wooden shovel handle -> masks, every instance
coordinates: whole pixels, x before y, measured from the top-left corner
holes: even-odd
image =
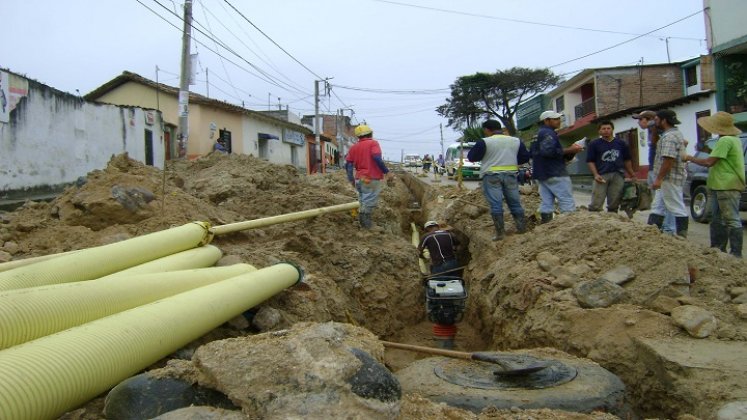
[[[406,350],[430,354],[470,360],[480,360],[473,358],[473,353],[464,352],[442,349],[438,349],[429,347],[406,344],[398,343],[394,342],[382,341],[382,343],[385,347]]]

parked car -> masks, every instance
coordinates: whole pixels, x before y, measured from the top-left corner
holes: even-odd
[[[405,154],[403,161],[405,167],[418,167],[422,166],[422,161],[419,155],[415,154],[407,154],[406,156]]]
[[[711,213],[710,190],[705,186],[709,168],[690,162],[687,163],[686,179],[683,191],[686,199],[690,200],[690,210],[692,218],[697,222],[706,223],[710,222]],[[745,159],[747,162],[747,133],[742,133],[739,137],[742,143],[743,154],[745,155]],[[747,190],[742,192],[740,206],[740,211],[747,211]],[[710,154],[700,151],[695,154],[695,158],[707,158]]]
[[[464,178],[480,178],[480,162],[472,162],[467,159],[467,155],[471,149],[476,144],[473,142],[467,142],[463,143],[456,143],[452,144],[447,148],[445,156],[445,165],[447,176],[456,176],[457,170],[459,168],[460,158],[462,155],[462,160],[461,173]]]

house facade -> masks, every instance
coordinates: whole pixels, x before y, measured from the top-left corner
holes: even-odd
[[[189,97],[189,133],[186,145],[175,140],[178,122],[178,88],[158,83],[131,72],[125,72],[86,95],[85,99],[102,103],[158,108],[162,111],[164,120],[165,153],[168,159],[184,156],[191,159],[210,153],[219,138],[230,153],[248,154],[279,164],[292,164],[304,172],[308,166],[306,140],[306,135],[311,132],[307,127],[256,111],[249,110],[239,106],[193,93]]]
[[[710,54],[713,56],[716,87],[716,98],[718,110],[733,113],[736,123],[743,131],[747,131],[747,27],[745,23],[747,19],[747,9],[743,0],[704,0],[704,12],[707,43]]]
[[[615,126],[615,135],[629,143],[634,168],[641,177],[645,177],[649,169],[648,164],[649,147],[645,130],[640,129],[631,115],[645,109],[673,109],[682,123],[679,127],[688,142],[688,151],[692,153],[707,140],[708,134],[702,131],[696,123],[698,117],[710,115],[716,111],[716,100],[713,64],[710,56],[704,56],[681,63],[617,67],[585,70],[545,95],[536,97],[522,105],[517,112],[519,129],[526,129],[536,123],[542,110],[553,109],[564,114],[563,124],[558,132],[561,140],[565,145],[585,137],[590,140],[598,137],[597,124],[603,120],[611,120]],[[580,152],[568,168],[572,175],[590,175],[584,152]]]
[[[44,196],[58,192],[92,170],[104,168],[112,155],[126,153],[131,157],[146,164],[162,168],[165,157],[161,113],[154,109],[132,106],[120,106],[91,103],[78,96],[58,90],[7,70],[0,70],[0,112],[0,197],[7,200],[37,195]]]

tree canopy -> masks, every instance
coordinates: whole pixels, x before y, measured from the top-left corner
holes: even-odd
[[[472,75],[459,77],[451,87],[451,97],[446,99],[446,104],[439,106],[436,110],[438,114],[448,119],[448,126],[457,129],[475,125],[480,118],[497,118],[512,136],[516,134],[516,129],[514,118],[517,108],[524,100],[559,84],[562,79],[547,68],[535,69],[519,67],[514,67],[507,70],[499,70],[494,73],[483,73],[479,72]]]

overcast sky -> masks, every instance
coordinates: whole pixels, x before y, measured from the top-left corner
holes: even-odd
[[[399,160],[400,153],[441,153],[439,126],[442,122],[446,146],[460,136],[433,110],[448,98],[448,88],[459,76],[514,67],[546,67],[568,78],[585,68],[661,63],[683,61],[707,52],[701,0],[562,0],[397,0],[194,0],[193,12],[195,28],[191,51],[199,55],[195,92],[209,96],[260,111],[281,106],[299,114],[312,114],[315,79],[331,78],[332,95],[321,100],[322,111],[334,113],[341,108],[354,109],[354,123],[366,121],[382,144],[385,158]],[[158,65],[160,81],[178,87],[183,0],[1,0],[0,14],[3,18],[5,39],[0,44],[0,66],[66,92],[85,94],[127,70],[155,80]],[[650,35],[640,36],[663,27]]]

